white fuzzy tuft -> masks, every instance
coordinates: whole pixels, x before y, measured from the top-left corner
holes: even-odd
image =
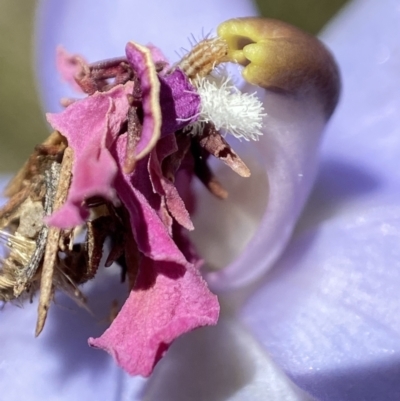
[[[239,139],[251,140],[258,140],[260,135],[262,135],[262,121],[264,114],[264,109],[262,104],[255,94],[248,94],[240,92],[238,88],[234,86],[229,78],[223,75],[219,77],[211,76],[196,79],[195,84],[198,93],[201,99],[201,107],[199,120],[194,125],[194,132],[201,130],[205,123],[211,122],[215,125],[216,129],[229,133]]]

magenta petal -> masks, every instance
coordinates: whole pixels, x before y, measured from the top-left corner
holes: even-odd
[[[58,130],[67,138],[69,146],[74,150],[73,176],[67,200],[61,209],[57,211],[48,219],[48,223],[63,228],[67,228],[82,224],[88,215],[88,211],[84,204],[85,199],[94,196],[101,196],[115,203],[119,202],[112,185],[118,167],[106,147],[114,141],[120,129],[121,125],[126,119],[129,106],[127,95],[132,92],[132,85],[128,84],[124,86],[117,86],[108,92],[95,94],[71,105],[60,114],[47,114],[48,121],[54,129]]]
[[[84,199],[94,196],[102,196],[107,199],[113,200],[118,205],[118,201],[112,185],[117,170],[117,166],[115,161],[106,148],[101,149],[87,149],[87,152],[83,152],[74,164],[74,175],[68,195],[67,201],[59,210],[54,212],[47,220],[48,224],[63,228],[69,228],[77,226],[83,223],[89,216],[89,211],[83,204]],[[95,158],[96,153],[100,154]]]
[[[138,374],[148,376],[171,342],[180,335],[197,327],[217,323],[219,308],[217,297],[209,291],[196,266],[188,262],[172,238],[167,228],[158,214],[156,209],[161,195],[154,193],[145,159],[143,163],[138,163],[133,173],[126,174],[119,168],[115,180],[115,187],[121,200],[129,212],[133,234],[139,250],[143,254],[135,286],[123,308],[108,330],[100,338],[88,340],[91,345],[104,349],[114,357],[119,365],[132,375]],[[119,137],[111,149],[112,154],[120,167],[123,165],[126,148],[127,138],[126,134]]]
[[[155,145],[160,136],[161,118],[161,113],[159,101],[160,86],[154,63],[149,49],[133,42],[129,42],[126,46],[126,56],[132,68],[136,71],[141,85],[143,112],[143,123],[141,137],[136,147],[136,153],[135,158],[140,159],[147,155]]]
[[[180,69],[176,69],[170,74],[163,77],[159,77],[160,81],[160,98],[162,117],[162,135],[166,135],[183,128],[190,123],[195,122],[198,118],[200,110],[200,97],[186,75]]]
[[[122,309],[110,327],[100,338],[88,340],[90,345],[103,349],[110,353],[121,367],[133,375],[149,376],[158,360],[162,357],[172,341],[182,334],[201,326],[217,324],[219,309],[217,297],[210,293],[204,281],[197,270],[193,266],[188,264],[186,268],[178,265],[153,261],[145,257],[135,287]]]
[[[183,255],[174,242],[167,229],[157,212],[157,208],[159,204],[159,195],[154,193],[152,188],[146,163],[138,163],[133,173],[127,174],[121,172],[126,150],[126,135],[120,136],[111,150],[114,157],[120,167],[116,176],[114,185],[119,197],[129,212],[132,230],[139,249],[144,255],[154,260],[161,261],[173,262],[184,266],[187,262]]]

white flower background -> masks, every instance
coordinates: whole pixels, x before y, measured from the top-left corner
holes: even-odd
[[[262,181],[250,181],[248,189],[254,190],[268,176],[269,194],[264,191],[260,202],[245,202],[251,222],[243,229],[245,222],[235,211],[235,192],[227,208],[227,222],[232,211],[237,227],[233,235],[222,236],[230,228],[222,225],[220,260],[214,251],[205,249],[216,266],[232,258],[230,250],[255,233],[246,250],[232,261],[228,267],[208,276],[213,288],[220,292],[223,312],[218,326],[198,330],[177,340],[150,379],[132,378],[123,373],[106,354],[88,347],[85,338],[99,335],[106,326],[107,312],[115,293],[121,293],[117,278],[109,271],[86,288],[95,318],[60,296],[51,310],[45,330],[39,339],[32,338],[36,315],[36,303],[19,308],[8,304],[0,315],[3,328],[0,332],[0,389],[4,400],[77,400],[222,401],[229,400],[274,401],[305,400],[394,401],[400,399],[400,205],[400,116],[400,3],[396,0],[355,0],[329,24],[321,37],[335,55],[342,73],[343,91],[339,106],[324,134],[315,186],[290,242],[289,235],[297,219],[313,180],[321,118],[313,112],[313,98],[308,104],[294,105],[271,95],[264,97],[270,119],[262,142],[248,151],[243,143],[240,150],[256,159],[255,176]],[[38,15],[38,74],[46,109],[54,112],[59,98],[72,93],[59,83],[52,63],[55,45],[62,43],[68,50],[82,52],[90,61],[122,54],[126,40],[156,44],[173,60],[178,59],[173,51],[184,45],[189,34],[209,31],[227,18],[255,14],[254,8],[247,1],[203,0],[199,8],[184,0],[170,0],[168,7],[125,0],[99,5],[95,0],[77,1],[42,0]],[[258,229],[250,223],[261,220]],[[283,175],[288,179],[283,183],[278,180]]]

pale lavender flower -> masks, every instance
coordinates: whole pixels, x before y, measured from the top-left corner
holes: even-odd
[[[396,400],[400,398],[399,372],[400,332],[398,287],[400,283],[400,225],[398,156],[400,149],[400,96],[398,90],[400,79],[400,8],[396,0],[359,0],[353,2],[326,30],[323,37],[336,56],[343,75],[343,94],[341,103],[326,133],[316,186],[292,240],[287,242],[312,184],[317,160],[316,151],[323,122],[310,103],[296,106],[295,113],[288,111],[293,105],[275,95],[266,98],[265,107],[270,119],[263,140],[253,145],[241,144],[241,152],[253,158],[253,179],[246,188],[234,189],[238,182],[232,181],[231,201],[219,204],[200,194],[199,205],[212,212],[209,219],[198,218],[198,246],[207,261],[217,267],[230,266],[208,276],[210,284],[220,292],[224,311],[217,327],[198,330],[176,341],[149,380],[129,377],[116,367],[109,356],[86,347],[86,338],[103,332],[103,325],[59,296],[58,306],[51,310],[46,329],[39,339],[33,339],[36,305],[25,305],[23,310],[9,306],[2,313],[0,366],[2,395],[6,400],[35,399],[178,400],[310,400]],[[83,53],[90,61],[115,56],[129,39],[145,44],[152,41],[174,60],[173,50],[185,44],[185,36],[214,28],[224,19],[255,13],[247,2],[203,1],[197,4],[183,0],[170,1],[167,7],[122,0],[100,5],[95,1],[42,1],[39,14],[38,49],[40,83],[46,107],[55,112],[58,99],[72,94],[59,84],[52,62],[55,46],[62,43],[69,51]],[[111,272],[105,271],[102,280],[97,279],[86,288],[95,315],[103,317],[119,287],[117,277],[110,289]],[[223,219],[219,227],[212,227],[212,215]],[[269,178],[269,194],[259,183],[267,184],[266,173]],[[254,234],[245,252],[240,252]],[[213,237],[201,234],[213,230]]]

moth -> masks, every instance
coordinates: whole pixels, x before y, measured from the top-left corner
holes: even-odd
[[[50,304],[53,298],[55,289],[61,290],[74,299],[81,305],[85,305],[86,299],[77,286],[94,277],[102,257],[104,241],[107,236],[112,237],[116,245],[111,248],[106,264],[110,265],[121,256],[123,251],[125,230],[121,212],[102,201],[94,199],[87,200],[93,212],[91,218],[84,226],[67,230],[47,226],[45,218],[64,203],[70,184],[73,152],[67,145],[65,138],[59,132],[53,132],[45,142],[36,147],[26,164],[7,186],[5,194],[10,200],[0,211],[0,238],[5,246],[7,252],[3,259],[0,271],[0,300],[7,302],[20,299],[32,299],[36,291],[40,290],[36,336],[42,331]]]

